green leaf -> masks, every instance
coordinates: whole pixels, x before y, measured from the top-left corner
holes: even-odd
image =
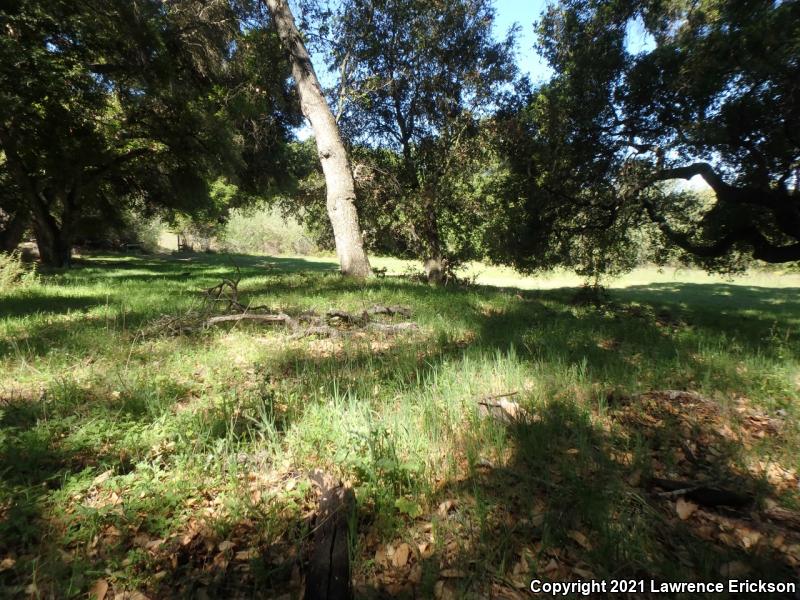
[[[395,506],[401,513],[406,514],[411,518],[415,518],[421,515],[423,511],[419,503],[401,496],[395,502]]]

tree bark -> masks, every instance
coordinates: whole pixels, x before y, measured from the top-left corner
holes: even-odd
[[[45,265],[55,267],[68,267],[71,263],[71,245],[68,234],[68,217],[78,191],[77,185],[64,196],[65,202],[64,222],[60,226],[50,211],[49,203],[43,192],[39,191],[17,151],[17,141],[12,132],[0,124],[0,143],[6,155],[6,159],[12,174],[20,188],[25,202],[30,210],[32,222],[41,261]]]
[[[0,251],[5,252],[11,252],[15,250],[21,241],[29,222],[29,215],[20,208],[14,214],[9,216],[0,234]],[[3,210],[0,210],[0,214],[2,214]]]
[[[434,192],[425,188],[422,192],[423,206],[423,242],[425,246],[425,253],[423,259],[423,265],[428,283],[435,285],[441,284],[446,276],[446,262],[443,254],[435,203],[433,196]]]
[[[289,55],[293,77],[297,86],[303,113],[309,121],[315,136],[319,156],[326,181],[327,209],[334,233],[335,243],[341,271],[344,275],[356,277],[368,277],[372,272],[365,252],[355,204],[355,186],[347,154],[335,119],[323,93],[308,53],[286,0],[265,0],[279,36]]]
[[[33,221],[33,228],[35,235],[41,263],[49,267],[62,268],[71,266],[71,244],[65,232],[49,214],[43,215],[35,215]]]

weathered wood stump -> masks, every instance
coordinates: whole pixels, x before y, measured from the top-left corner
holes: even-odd
[[[321,471],[316,471],[310,475],[311,480],[317,485],[321,494],[316,519],[314,546],[306,580],[305,600],[350,600],[352,596],[348,537],[349,533],[348,520],[355,506],[355,497],[352,490]]]

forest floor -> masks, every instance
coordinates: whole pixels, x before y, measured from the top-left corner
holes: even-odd
[[[407,264],[377,259],[390,273],[363,283],[342,280],[331,260],[235,256],[241,274],[239,302],[295,316],[334,309],[356,313],[377,305],[409,307],[411,316],[381,316],[381,324],[413,321],[419,328],[395,331],[342,327],[339,336],[298,336],[280,324],[240,321],[201,327],[205,290],[236,274],[228,256],[190,255],[179,257],[102,256],[82,258],[72,270],[47,274],[24,288],[0,291],[0,596],[55,598],[169,598],[294,598],[301,593],[312,540],[317,499],[307,474],[321,467],[353,487],[358,505],[350,519],[353,578],[357,597],[456,598],[525,598],[530,580],[627,579],[650,581],[718,581],[733,577],[794,582],[800,561],[800,424],[800,276],[760,272],[730,281],[691,272],[641,270],[617,282],[597,301],[580,293],[580,280],[565,275],[526,280],[506,270],[475,267],[477,285],[433,288],[401,274]]]

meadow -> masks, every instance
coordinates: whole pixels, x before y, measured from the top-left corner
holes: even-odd
[[[353,486],[358,504],[350,519],[353,578],[358,598],[525,598],[530,579],[614,578],[701,581],[745,577],[789,582],[800,564],[798,464],[800,379],[800,275],[756,272],[729,280],[692,271],[641,269],[610,283],[602,298],[585,294],[579,278],[564,273],[528,279],[505,269],[472,265],[473,284],[433,288],[406,274],[411,265],[394,259],[374,259],[388,274],[362,282],[343,280],[332,259],[201,254],[170,256],[83,256],[71,270],[43,272],[36,281],[0,292],[0,596],[52,598],[110,597],[151,598],[291,598],[300,595],[314,527],[316,497],[307,473],[321,468]],[[408,307],[417,329],[395,332],[345,330],[340,336],[293,336],[283,327],[245,321],[182,329],[173,325],[208,308],[202,291],[237,273],[241,302],[295,315],[334,309],[357,312],[376,305]],[[734,491],[748,499],[738,507],[691,500],[700,486]],[[515,419],[485,417],[482,407],[502,400],[516,412]],[[665,489],[664,480],[691,483],[683,492]]]

